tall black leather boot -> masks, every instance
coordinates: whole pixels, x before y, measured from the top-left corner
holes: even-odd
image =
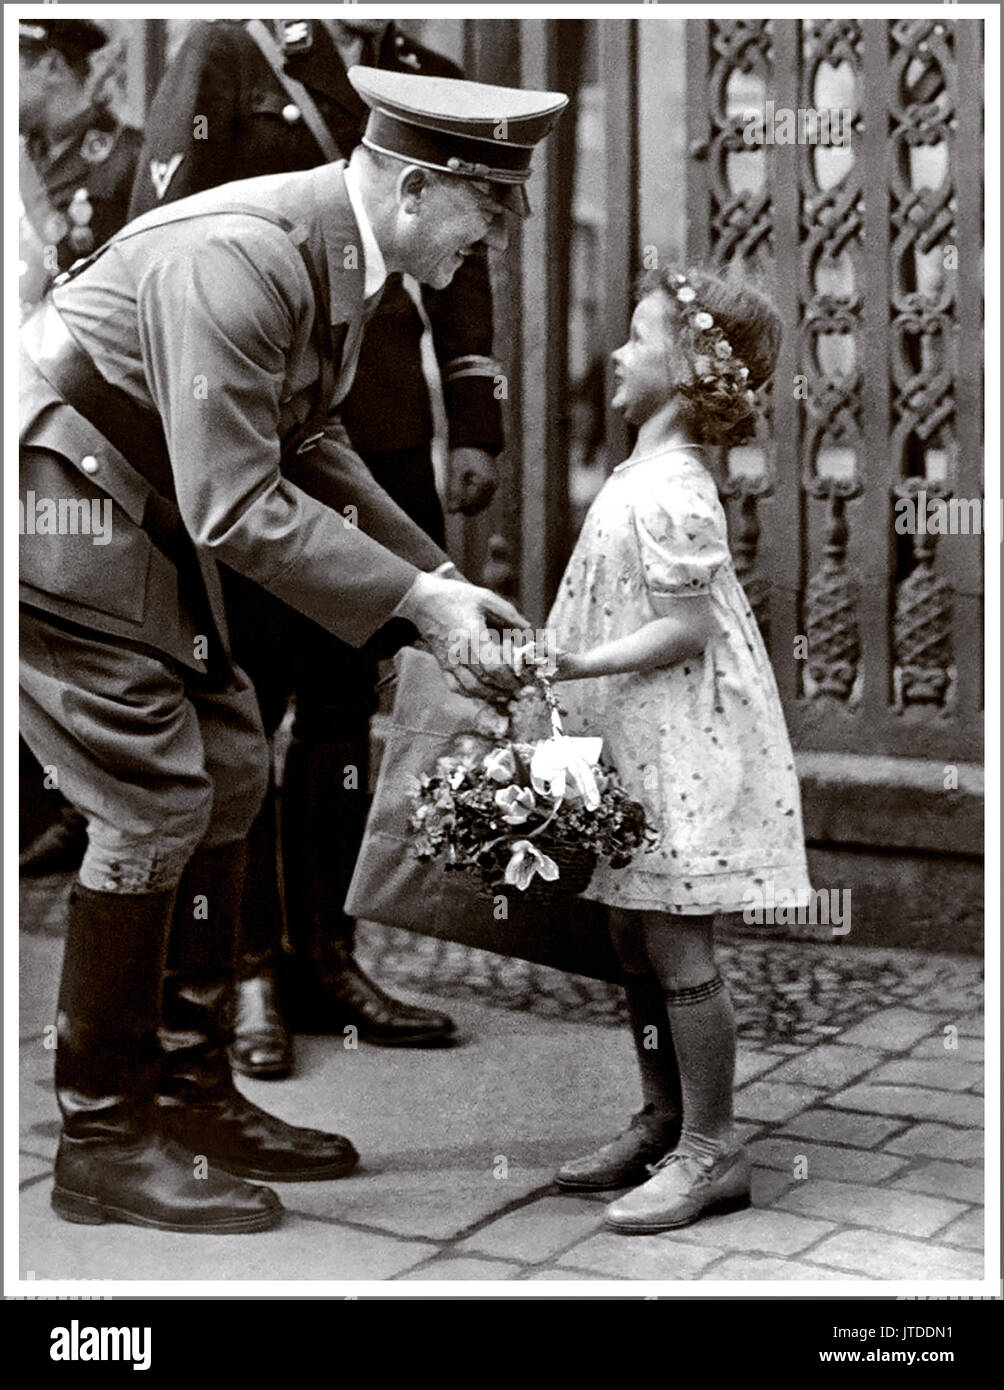
[[[449,1016],[395,1000],[376,985],[360,968],[353,955],[355,923],[342,910],[365,829],[367,810],[368,735],[361,730],[356,738],[327,742],[292,741],[287,755],[282,794],[282,844],[287,917],[294,956],[288,967],[286,1010],[290,1025],[299,1031],[333,1033],[353,1024],[363,1039],[383,1045],[424,1046],[440,1043],[454,1031]],[[355,779],[346,771],[355,768]]]
[[[278,811],[274,781],[272,777],[264,805],[247,836],[248,860],[239,921],[231,1027],[230,1060],[235,1071],[257,1079],[280,1079],[290,1074],[294,1060],[293,1040],[284,1018],[278,987],[279,972],[282,953],[282,909],[278,878]]]
[[[233,956],[246,853],[244,842],[197,850],[183,876],[171,928],[164,984],[162,1041],[165,1057],[158,1098],[162,1128],[191,1153],[204,1155],[213,1165],[238,1176],[281,1181],[305,1181],[342,1177],[355,1167],[359,1158],[352,1144],[341,1136],[289,1125],[255,1106],[235,1089],[229,1062],[227,1016],[233,978]]]
[[[189,1154],[160,1136],[153,1100],[160,1059],[157,1031],[165,946],[172,912],[174,892],[128,895],[93,891],[77,883],[71,891],[59,1004],[54,1080],[64,1124],[55,1166],[52,1206],[66,1220],[88,1225],[114,1221],[172,1231],[221,1234],[267,1230],[279,1223],[283,1209],[275,1193],[212,1170],[197,1170]]]

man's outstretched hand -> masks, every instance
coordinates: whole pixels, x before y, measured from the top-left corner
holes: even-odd
[[[445,673],[465,693],[482,697],[496,703],[510,697],[520,688],[520,681],[506,657],[514,646],[514,636],[507,644],[491,634],[524,632],[530,628],[529,622],[512,605],[495,593],[462,580],[421,573],[397,609],[397,615],[408,619],[416,628]]]

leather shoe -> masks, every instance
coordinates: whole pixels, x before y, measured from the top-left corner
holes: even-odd
[[[288,1076],[293,1067],[293,1042],[279,1008],[274,977],[269,973],[235,982],[233,1007],[232,1038],[230,1046],[230,1061],[235,1070],[250,1077],[261,1079],[276,1079]]]
[[[191,1154],[203,1154],[215,1168],[240,1177],[273,1181],[313,1181],[340,1178],[355,1169],[359,1156],[350,1141],[342,1136],[290,1125],[255,1106],[232,1087],[175,1105],[168,1096],[159,1097],[161,1129]]]
[[[656,1114],[652,1105],[647,1105],[633,1116],[628,1129],[594,1151],[564,1164],[556,1174],[557,1185],[565,1191],[603,1191],[643,1182],[650,1166],[675,1146],[679,1139],[681,1130],[681,1116],[662,1117]]]
[[[236,1180],[210,1168],[204,1173],[196,1175],[190,1154],[154,1134],[116,1142],[75,1140],[62,1136],[56,1160],[52,1207],[61,1218],[74,1223],[92,1225],[115,1222],[175,1232],[203,1234],[236,1234],[270,1230],[281,1222],[283,1208],[277,1195],[269,1189]]]
[[[739,1210],[750,1206],[751,1166],[747,1153],[686,1133],[676,1148],[653,1166],[651,1178],[641,1186],[615,1200],[606,1210],[606,1225],[623,1233],[654,1233],[690,1225],[702,1216]]]
[[[340,1033],[345,1026],[355,1026],[362,1040],[379,1045],[419,1047],[443,1043],[454,1031],[454,1023],[447,1015],[396,1000],[386,993],[362,971],[349,950],[338,950],[336,971],[328,967],[317,980],[307,980],[290,992],[289,1016],[297,1032]]]

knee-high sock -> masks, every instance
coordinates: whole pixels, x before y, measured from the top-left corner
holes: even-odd
[[[728,1139],[731,1131],[736,1044],[735,1020],[731,1000],[720,974],[694,987],[668,991],[665,997],[680,1074],[683,1099],[684,1129],[712,1139]]]
[[[682,1110],[681,1083],[665,996],[660,982],[654,972],[636,973],[625,973],[625,990],[632,1034],[638,1062],[644,1103],[660,1115],[679,1115]]]

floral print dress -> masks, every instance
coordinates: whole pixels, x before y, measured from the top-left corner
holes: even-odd
[[[563,683],[557,690],[568,734],[603,736],[604,758],[615,765],[628,792],[644,804],[659,841],[621,870],[600,863],[584,896],[621,908],[694,914],[739,911],[773,893],[776,902],[804,902],[810,891],[805,855],[798,780],[775,681],[755,619],[736,576],[727,545],[726,521],[713,479],[696,450],[688,447],[630,459],[616,468],[591,506],[548,620],[559,647],[575,653],[635,631],[695,595],[709,595],[719,630],[702,655],[654,670]]]

